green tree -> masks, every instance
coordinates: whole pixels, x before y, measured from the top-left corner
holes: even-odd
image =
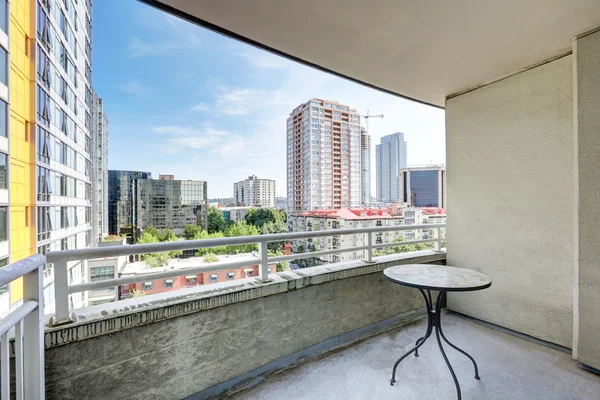
[[[219,260],[218,256],[216,254],[212,253],[206,253],[203,257],[203,261],[207,263],[218,262]]]
[[[193,224],[189,224],[184,227],[183,235],[186,240],[190,240],[194,239],[197,234],[203,230],[201,226],[195,225]]]
[[[271,222],[271,221],[264,224],[260,229],[260,234],[270,234],[283,233],[288,231],[287,226],[284,222],[280,221],[276,222]],[[277,251],[282,249],[282,245],[286,242],[284,241],[278,242],[268,242],[268,249],[271,251]]]
[[[270,222],[275,223],[285,222],[284,218],[279,210],[270,209],[266,208],[254,208],[248,210],[245,216],[245,220],[248,224],[256,226],[258,228],[262,228],[265,224]]]
[[[147,227],[142,233],[137,243],[143,244],[156,243],[166,241],[176,241],[178,240],[174,233],[171,229],[161,230],[160,231],[152,227]],[[167,265],[172,258],[183,253],[180,251],[171,251],[169,252],[149,253],[141,256],[142,260],[147,263],[150,268],[155,268]]]
[[[158,229],[155,228],[151,226],[147,226],[143,231],[143,233],[147,233],[153,236],[158,238],[159,236],[159,234]]]
[[[259,231],[256,226],[249,225],[244,221],[238,221],[234,224],[229,226],[225,231],[224,235],[227,237],[250,236],[259,235]],[[251,244],[227,246],[227,253],[229,254],[246,253],[254,251],[258,251],[258,245],[255,243]]]
[[[282,261],[276,264],[276,271],[279,272],[283,272],[289,270],[290,270],[290,262],[288,261]],[[280,251],[273,251],[269,250],[268,254],[270,258],[271,257],[283,256],[284,255],[283,251],[279,250]]]
[[[208,210],[208,233],[224,232],[230,224],[224,217],[223,212],[215,207],[210,207]]]
[[[221,254],[227,254],[227,247],[221,246],[222,247],[201,248],[196,251],[196,256],[202,256],[208,253]],[[202,230],[197,232],[193,239],[196,240],[208,239],[223,238],[224,234],[220,232],[210,234],[206,231]]]

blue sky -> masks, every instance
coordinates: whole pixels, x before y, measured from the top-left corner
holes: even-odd
[[[276,179],[276,194],[285,196],[286,186],[286,117],[295,106],[313,97],[335,100],[358,108],[359,112],[384,113],[383,120],[373,119],[370,128],[373,139],[373,148],[382,136],[400,131],[404,132],[408,145],[408,165],[445,162],[444,111],[395,97],[294,63],[180,20],[133,0],[102,0],[94,2],[93,17],[93,81],[96,92],[103,98],[109,122],[109,169],[148,170],[157,178],[159,174],[174,174],[177,179],[195,179],[208,181],[208,197],[232,196],[233,183],[254,174],[262,178]]]

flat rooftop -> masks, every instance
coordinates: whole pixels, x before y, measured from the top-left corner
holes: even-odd
[[[236,400],[275,400],[314,399],[325,400],[392,399],[396,400],[457,399],[453,380],[438,348],[434,333],[419,350],[419,357],[409,356],[400,363],[396,377],[397,383],[392,387],[390,381],[393,364],[400,356],[413,347],[416,341],[425,332],[426,322],[422,322],[383,333],[316,360],[308,362],[269,377],[251,389],[240,392],[231,397]],[[489,328],[458,316],[446,313],[442,318],[445,336],[451,341],[472,355],[478,363],[481,380],[475,380],[473,366],[469,359],[448,346],[444,347],[460,383],[463,399],[510,400],[598,399],[600,391],[600,376],[582,369],[572,359],[570,353]]]

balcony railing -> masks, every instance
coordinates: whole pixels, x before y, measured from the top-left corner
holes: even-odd
[[[54,265],[55,314],[50,321],[53,326],[75,321],[69,309],[69,295],[76,293],[98,289],[120,286],[144,281],[169,278],[186,275],[259,265],[259,279],[263,282],[269,282],[269,264],[299,259],[319,257],[329,255],[338,255],[345,252],[367,251],[364,262],[373,263],[373,249],[402,245],[433,242],[437,251],[441,251],[441,229],[447,226],[443,224],[426,224],[420,225],[341,229],[306,232],[300,232],[197,240],[103,247],[49,252],[46,261]],[[249,244],[259,244],[259,252],[255,260],[249,259],[237,261],[219,262],[182,269],[175,269],[145,274],[71,285],[68,280],[68,262],[100,258],[196,249]],[[366,246],[360,246],[271,257],[268,256],[268,242],[284,242],[296,240],[318,238],[330,236],[352,235],[365,234],[367,238]],[[413,231],[420,229],[429,229],[435,231],[435,237],[409,241],[374,244],[373,234],[397,231]]]
[[[44,399],[45,394],[44,359],[44,338],[43,267],[46,262],[45,257],[41,255],[34,255],[14,263],[0,269],[0,286],[6,285],[19,278],[23,277],[23,303],[12,312],[0,321],[0,399],[11,399],[11,362],[9,342],[9,334],[14,327],[14,355],[15,395],[16,400],[31,399]]]

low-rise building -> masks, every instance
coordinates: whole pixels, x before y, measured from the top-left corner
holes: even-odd
[[[249,209],[256,208],[254,207],[223,207],[218,209],[223,213],[225,219],[234,222],[234,223],[240,220],[244,220],[246,214]]]
[[[87,267],[86,282],[96,282],[104,280],[117,278],[127,265],[127,256],[117,256],[115,257],[107,257],[96,259],[91,259],[86,262]],[[86,292],[86,304],[90,306],[110,302],[117,300],[117,291],[115,286],[106,288],[96,289]],[[98,243],[98,247],[106,247],[123,245],[126,243],[126,239],[115,236],[106,238]]]
[[[118,298],[123,299],[131,297],[136,292],[144,294],[153,294],[166,292],[183,288],[247,278],[255,277],[259,277],[259,260],[255,254],[239,254],[235,255],[218,255],[219,262],[238,261],[256,261],[257,264],[244,267],[240,267],[222,270],[187,274],[170,278],[152,279],[136,283],[119,286],[118,291]],[[202,257],[194,257],[185,259],[172,259],[167,266],[156,268],[152,268],[142,261],[127,264],[125,268],[120,272],[119,277],[123,277],[132,276],[177,269],[183,269],[200,266],[209,264],[204,261]],[[276,263],[269,265],[269,273],[276,273]]]
[[[287,207],[287,197],[276,197],[275,200],[275,208],[281,210],[285,210]]]
[[[330,230],[353,228],[361,228],[381,226],[399,226],[404,224],[404,217],[400,215],[393,215],[389,208],[345,208],[334,210],[315,210],[288,216],[288,228],[290,232],[303,231]],[[302,240],[295,243],[296,251],[301,246],[300,250],[309,249],[324,251],[345,248],[361,247],[367,244],[366,233],[353,235],[333,235],[329,237]],[[336,262],[365,259],[366,255],[366,250],[344,252],[338,255],[329,255],[321,258],[329,262]],[[374,244],[390,243],[399,238],[404,238],[404,234],[401,230],[397,232],[385,232],[374,234]]]

